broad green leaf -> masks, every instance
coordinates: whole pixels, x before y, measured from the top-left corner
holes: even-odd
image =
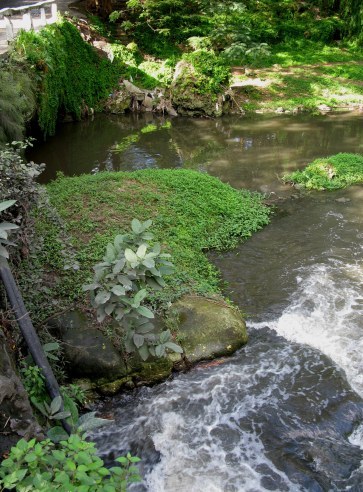
[[[169,341],[165,343],[165,347],[166,347],[172,350],[177,353],[183,353],[183,349],[178,345],[175,343]]]
[[[51,343],[47,343],[43,345],[42,346],[42,347],[45,352],[49,352],[61,349],[59,343],[55,342],[49,342]]]
[[[4,258],[9,259],[9,254],[7,250],[0,244],[0,256]]]
[[[169,341],[171,337],[171,334],[170,330],[166,330],[162,332],[159,337],[161,343],[163,343],[163,344]]]
[[[116,305],[109,303],[111,304],[107,304],[104,308],[104,310],[107,315],[111,315]]]
[[[116,251],[114,246],[112,245],[114,244],[109,243],[106,248],[106,254],[104,258],[105,261],[114,261],[116,258]]]
[[[1,223],[0,224],[0,230],[14,230],[19,228],[20,227],[12,223],[7,222],[3,222]]]
[[[157,257],[160,254],[161,250],[161,248],[160,243],[156,243],[153,248],[153,252]]]
[[[143,345],[145,340],[144,336],[143,336],[139,334],[135,333],[133,336],[133,341],[137,348],[139,348]]]
[[[105,319],[106,315],[104,308],[104,306],[101,306],[97,308],[97,319],[100,323]]]
[[[116,250],[120,252],[123,248],[124,250],[124,242],[127,237],[128,236],[122,235],[116,235],[115,239],[114,240],[114,246]]]
[[[144,306],[139,306],[136,310],[139,314],[147,318],[152,319],[154,318],[154,314],[151,310]]]
[[[60,442],[62,440],[67,440],[69,436],[63,428],[64,427],[59,426],[55,426],[55,427],[50,428],[47,433],[47,437],[56,443]]]
[[[138,352],[143,361],[146,361],[148,359],[149,355],[149,350],[147,346],[148,345],[142,345],[138,350]]]
[[[50,418],[54,420],[62,420],[67,418],[71,416],[71,413],[68,411],[64,411],[55,414],[48,418]]]
[[[154,325],[151,323],[149,322],[137,327],[137,333],[144,334],[148,333],[154,329]]]
[[[1,202],[0,203],[0,212],[4,211],[5,210],[10,207],[16,203],[16,200],[9,200]]]
[[[149,241],[153,239],[155,235],[150,232],[146,232],[142,234],[141,238],[145,241]]]
[[[159,277],[156,277],[155,279],[158,284],[162,287],[165,287],[166,285],[166,283],[163,278]]]
[[[99,287],[101,286],[97,283],[93,283],[91,284],[84,285],[83,284],[82,289],[85,293],[85,291],[90,291],[94,290]]]
[[[137,304],[137,303],[139,304],[144,300],[147,295],[147,291],[145,289],[141,289],[139,292],[138,291],[134,297],[134,303]]]
[[[115,275],[121,272],[124,267],[126,262],[125,259],[122,259],[118,260],[113,269],[113,274],[115,274]]]
[[[152,289],[157,290],[162,290],[162,288],[153,278],[147,277],[146,276],[146,281],[147,283]]]
[[[155,261],[151,258],[145,258],[142,262],[143,265],[150,269],[155,267]]]
[[[173,267],[169,266],[161,266],[159,269],[161,274],[164,275],[169,275],[174,273],[175,269]]]
[[[109,292],[103,291],[99,291],[95,298],[95,301],[97,305],[104,304],[110,299],[111,295]]]
[[[62,404],[62,398],[61,396],[57,396],[52,400],[50,408],[51,409],[51,413],[52,415],[57,413],[61,408]]]
[[[156,357],[161,357],[165,355],[165,351],[163,345],[157,345],[155,349],[155,353]]]
[[[115,315],[117,321],[120,321],[124,316],[125,312],[123,308],[117,308],[115,311],[114,315]]]
[[[128,247],[125,251],[125,256],[126,260],[130,263],[134,263],[138,264],[138,259],[137,255],[130,249]]]
[[[126,287],[131,288],[132,288],[132,281],[125,275],[119,275],[118,274],[117,279],[120,283]]]
[[[142,226],[144,230],[148,229],[152,224],[152,220],[150,219],[142,223]]]
[[[145,256],[147,249],[147,244],[144,243],[140,245],[136,253],[137,256],[141,259],[143,259]]]
[[[131,223],[131,227],[133,232],[136,234],[141,234],[139,233],[143,232],[143,227],[141,223],[138,219],[133,219]]]
[[[119,285],[114,285],[116,286],[112,287],[111,292],[117,296],[121,296],[125,295],[125,291],[126,292],[124,287]]]

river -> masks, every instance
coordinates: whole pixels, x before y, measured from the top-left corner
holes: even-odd
[[[214,175],[236,187],[260,191],[277,200],[279,208],[270,225],[233,251],[223,254],[210,254],[226,281],[226,294],[247,313],[250,342],[231,358],[201,365],[162,384],[105,400],[96,406],[102,414],[113,415],[114,424],[95,432],[94,436],[103,457],[108,461],[129,450],[142,458],[143,485],[135,485],[132,490],[158,492],[363,491],[363,294],[362,290],[363,188],[358,186],[337,192],[304,194],[294,191],[279,180],[284,173],[303,166],[314,159],[340,152],[363,152],[363,128],[361,116],[349,113],[315,117],[305,115],[244,118],[231,117],[217,120],[179,119],[169,121],[148,116],[100,117],[94,121],[63,125],[58,135],[33,150],[30,157],[68,174],[108,170],[130,170],[148,167],[191,167]],[[50,169],[44,179],[49,179],[55,175]]]

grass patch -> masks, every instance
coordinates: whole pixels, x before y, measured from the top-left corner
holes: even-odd
[[[173,300],[188,291],[203,294],[220,293],[220,278],[218,270],[210,263],[204,253],[209,249],[222,250],[235,247],[238,242],[246,238],[269,222],[269,209],[263,205],[259,194],[236,190],[216,178],[190,170],[147,170],[129,173],[103,173],[70,178],[60,177],[47,186],[51,202],[64,222],[69,241],[81,268],[63,270],[64,256],[62,245],[54,235],[56,224],[52,223],[41,208],[37,213],[37,226],[43,237],[43,245],[36,254],[37,269],[45,275],[50,271],[56,279],[53,289],[45,293],[52,298],[62,299],[61,305],[56,306],[57,309],[75,301],[82,302],[83,295],[80,291],[81,284],[89,281],[92,276],[92,266],[102,259],[106,245],[115,235],[127,231],[132,217],[143,221],[151,218],[153,222],[152,230],[155,234],[155,240],[161,243],[166,251],[171,253],[176,269],[165,290],[152,300],[156,307]],[[45,313],[45,299],[32,289],[28,289],[29,309],[38,310],[37,317],[39,322],[39,312]]]
[[[358,61],[362,59],[361,50],[347,46],[327,45],[326,43],[299,39],[294,42],[284,43],[271,46],[271,53],[267,56],[258,58],[250,65],[257,68],[270,67],[276,64],[285,67],[326,63],[345,63],[354,61]]]
[[[301,185],[308,189],[323,190],[334,190],[346,187],[350,185],[363,183],[363,155],[345,153],[340,153],[330,157],[317,159],[307,166],[304,170],[295,172],[289,175],[284,176],[283,179],[286,182],[291,182],[295,184]]]

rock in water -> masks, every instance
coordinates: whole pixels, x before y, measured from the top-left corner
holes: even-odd
[[[184,350],[186,359],[191,363],[195,363],[200,361],[228,355],[233,353],[247,343],[248,337],[245,322],[240,313],[234,308],[221,301],[210,300],[203,297],[186,296],[173,305],[173,313],[175,313],[179,321],[179,334],[181,339],[180,344]]]
[[[124,376],[128,373],[124,361],[112,344],[109,338],[105,337],[101,331],[94,327],[84,314],[78,311],[69,311],[49,321],[49,328],[60,338],[64,352],[64,357],[67,362],[67,369],[72,377],[83,378],[99,379],[103,378],[112,381]]]

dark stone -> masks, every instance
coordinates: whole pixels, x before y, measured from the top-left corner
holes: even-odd
[[[48,326],[57,337],[61,340],[64,353],[64,357],[67,362],[67,370],[72,377],[83,378],[90,378],[91,380],[104,379],[110,381],[118,379],[127,375],[128,373],[126,366],[122,358],[109,339],[101,331],[94,327],[84,314],[79,311],[70,311],[50,320]]]

